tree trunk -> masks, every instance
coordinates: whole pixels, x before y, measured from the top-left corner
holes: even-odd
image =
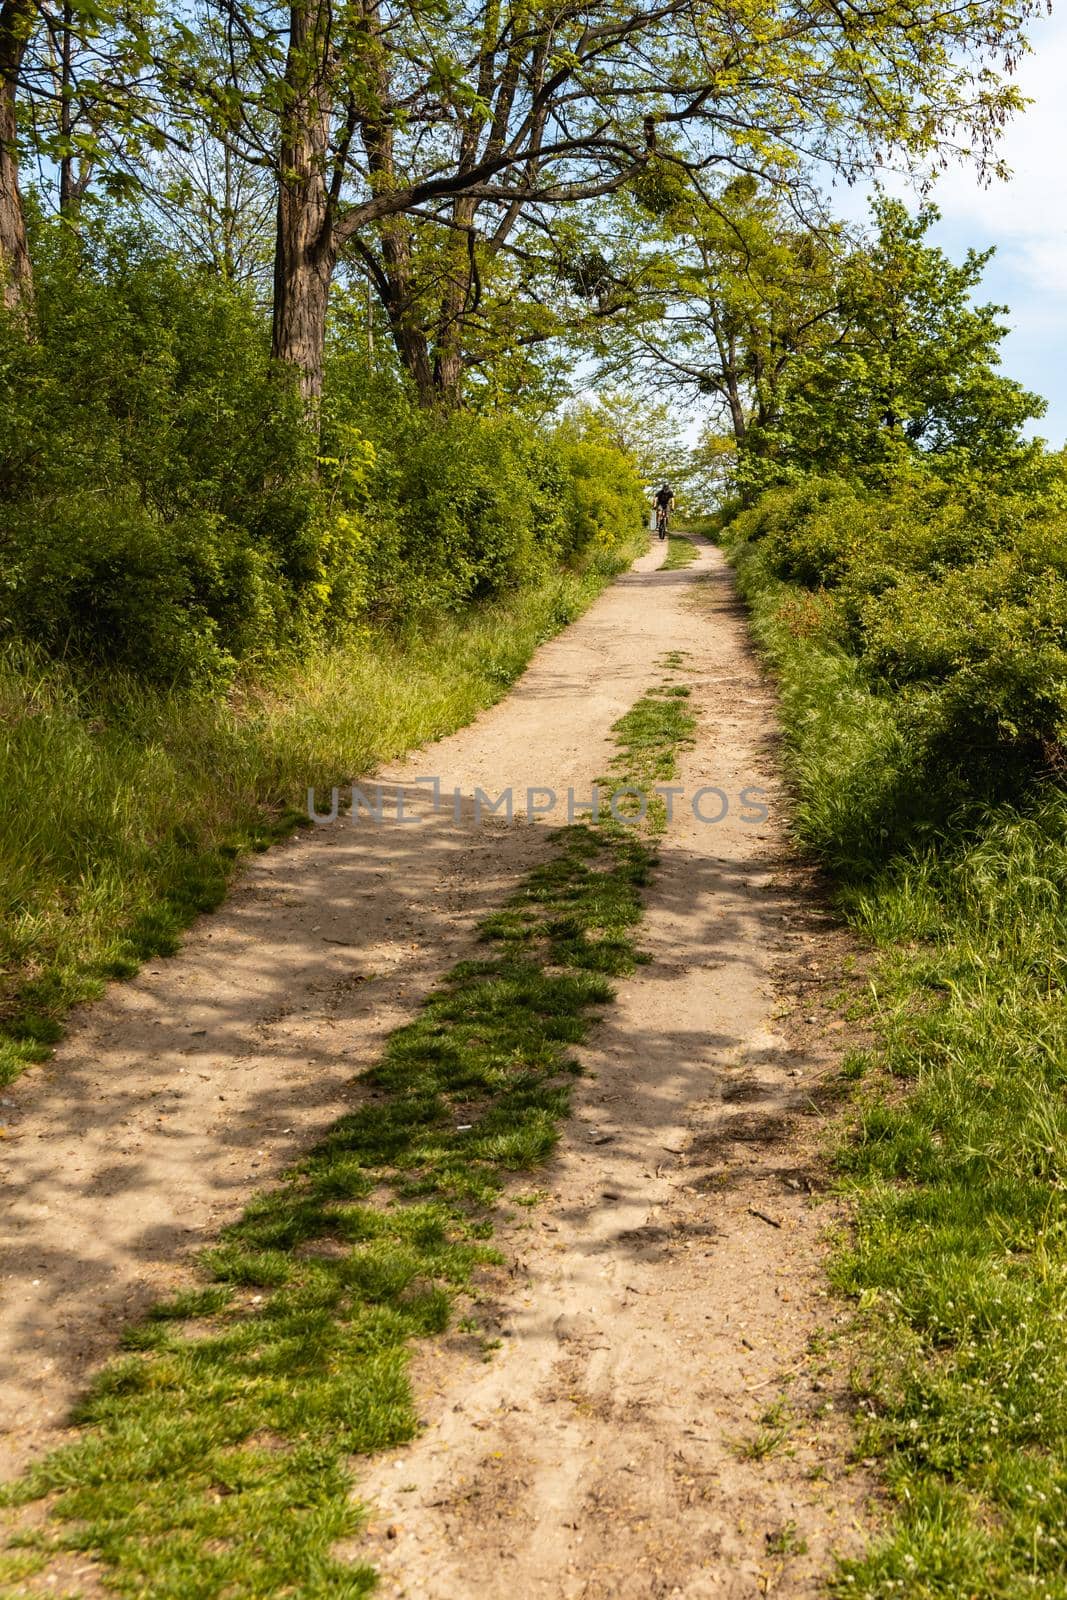
[[[466,320],[479,306],[481,288],[476,261],[474,226],[477,213],[477,201],[461,196],[453,205],[453,234],[446,247],[448,268],[438,313],[434,357],[434,402],[442,411],[456,411],[462,407],[466,365],[464,354]]]
[[[32,310],[33,284],[24,213],[19,189],[16,104],[18,76],[33,15],[32,0],[5,0],[0,7],[0,303],[9,308],[16,308],[28,313]]]
[[[410,219],[401,214],[383,219],[378,227],[379,255],[366,246],[363,253],[374,287],[387,314],[392,339],[401,365],[410,378],[420,407],[425,409],[433,404],[433,372],[426,332],[420,319],[415,283]],[[373,183],[385,191],[395,186],[395,124],[388,110],[392,97],[387,67],[388,53],[382,38],[382,23],[378,5],[366,5],[364,15],[368,35],[367,60],[374,65],[374,94],[358,123]]]
[[[317,404],[323,390],[327,310],[336,254],[328,237],[323,240],[314,205],[308,205],[306,192],[293,193],[292,186],[282,183],[279,198],[275,259],[272,336],[272,358],[296,368],[300,390],[311,408]]]
[[[419,319],[414,288],[411,246],[407,218],[400,217],[386,221],[381,230],[381,258],[382,280],[379,289],[389,320],[390,329],[398,356],[414,387],[420,408],[427,408],[433,404],[434,383],[427,336]]]
[[[739,449],[744,447],[747,435],[747,419],[738,383],[734,375],[731,371],[726,378],[727,395],[732,427],[736,445]]]
[[[63,8],[60,36],[60,131],[62,147],[60,162],[60,211],[63,216],[69,216],[77,204],[77,191],[71,142],[73,118],[71,101],[72,89],[72,35],[73,13],[72,5],[67,1]]]
[[[428,344],[424,331],[420,328],[409,324],[402,315],[394,319],[390,314],[390,322],[395,346],[403,367],[411,379],[421,410],[433,407],[435,394],[434,372],[430,359]]]
[[[450,348],[436,355],[434,369],[434,398],[437,408],[446,412],[453,412],[462,409],[464,397],[463,391],[466,366],[459,348]]]
[[[326,176],[329,136],[330,10],[328,0],[306,0],[290,8],[290,35],[285,78],[285,107],[281,120],[278,205],[275,250],[272,352],[275,359],[297,369],[301,391],[313,409],[322,392],[327,310],[336,253],[333,231],[333,209]]]

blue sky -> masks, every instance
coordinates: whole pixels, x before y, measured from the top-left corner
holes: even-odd
[[[983,188],[968,167],[952,167],[939,178],[932,196],[943,218],[929,237],[957,261],[968,248],[996,247],[996,254],[987,268],[981,300],[1008,305],[1010,330],[1002,345],[1004,371],[1049,401],[1047,415],[1033,428],[1057,448],[1067,440],[1067,8],[1062,12],[1035,22],[1030,33],[1034,52],[1021,63],[1015,81],[1033,103],[1004,132],[998,148],[1014,174],[1010,180]],[[835,192],[830,209],[845,217],[863,214],[863,201],[854,191]],[[903,185],[891,187],[906,196]]]

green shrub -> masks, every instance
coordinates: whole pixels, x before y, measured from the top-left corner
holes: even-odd
[[[0,639],[22,640],[89,671],[113,667],[155,684],[210,684],[341,640],[363,627],[423,623],[540,582],[560,564],[585,562],[588,547],[602,555],[630,535],[640,514],[640,489],[631,463],[617,451],[511,418],[420,414],[394,373],[352,344],[341,316],[330,343],[320,441],[316,442],[292,383],[269,367],[269,329],[261,310],[239,291],[207,273],[191,274],[152,237],[90,224],[79,241],[61,228],[39,224],[35,244],[40,336],[30,343],[13,318],[0,316]]]
[[[643,521],[646,508],[644,495],[632,464],[618,451],[600,442],[580,439],[565,440],[562,447],[566,479],[566,501],[569,532],[567,547],[570,554],[592,545],[611,550]]]
[[[409,427],[392,485],[395,503],[401,510],[400,562],[392,573],[393,584],[382,594],[399,611],[402,598],[417,611],[454,610],[473,600],[488,598],[534,580],[543,570],[542,553],[536,548],[534,506],[538,486],[508,426],[461,414],[437,422],[417,417]]]
[[[292,386],[271,378],[261,314],[235,290],[207,275],[190,277],[153,242],[89,228],[81,241],[44,227],[36,240],[39,328],[31,344],[14,321],[0,318],[0,479],[6,491],[0,517],[0,634],[28,640],[65,659],[119,667],[154,682],[218,681],[240,660],[268,659],[299,627],[303,594],[316,574],[306,554],[320,515],[312,452]]]
[[[53,656],[118,667],[159,683],[228,678],[238,658],[254,656],[272,642],[279,586],[262,553],[241,540],[233,527],[212,514],[189,512],[167,525],[151,514],[133,492],[100,498],[89,492],[69,492],[40,506],[24,503],[10,508],[0,533],[0,631],[35,642]]]
[[[839,480],[815,480],[798,488],[774,490],[736,519],[730,539],[747,542],[763,574],[819,596],[819,632],[824,642],[840,644],[858,659],[866,684],[893,700],[895,713],[916,752],[944,776],[949,767],[970,766],[977,784],[991,779],[998,764],[1013,783],[1059,759],[1067,738],[1067,517],[1051,496],[1024,495],[972,479],[956,489],[912,472],[902,477],[892,493],[877,495]],[[781,601],[796,616],[795,589]]]
[[[853,1221],[832,1266],[838,1287],[859,1300],[857,1454],[883,1461],[889,1510],[865,1554],[844,1560],[832,1592],[882,1600],[1062,1593],[1064,1551],[1062,1506],[1067,1487],[1067,1375],[1061,1331],[1067,1315],[1067,1208],[1064,1204],[1067,1049],[1067,797],[1048,760],[1063,743],[1065,587],[1063,521],[1054,502],[1023,504],[989,486],[985,500],[971,487],[926,505],[916,489],[859,506],[865,532],[835,589],[808,589],[777,576],[773,538],[790,539],[789,498],[740,517],[726,536],[759,638],[777,670],[798,835],[835,877],[838,905],[875,947],[866,970],[869,1020],[881,1047],[843,1065],[848,1078],[863,1079],[836,1162],[853,1198]],[[879,559],[894,581],[875,591],[867,576]],[[842,621],[850,585],[859,611],[856,631]],[[751,538],[759,519],[777,519],[777,533]],[[1010,774],[1016,794],[996,796]]]

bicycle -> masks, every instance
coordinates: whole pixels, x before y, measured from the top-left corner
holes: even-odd
[[[669,527],[669,509],[664,506],[657,507],[656,524],[658,536],[661,541],[667,538]]]

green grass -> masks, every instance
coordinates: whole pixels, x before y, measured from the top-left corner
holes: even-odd
[[[761,1413],[758,1419],[759,1429],[755,1434],[735,1441],[734,1447],[739,1459],[760,1462],[788,1448],[793,1424],[789,1412],[786,1397],[781,1397]]]
[[[49,1052],[71,1004],[97,995],[107,979],[130,976],[146,958],[176,950],[181,931],[195,915],[220,903],[235,860],[248,849],[262,849],[302,820],[309,784],[323,791],[467,722],[518,678],[537,644],[577,617],[624,562],[606,559],[583,575],[570,574],[405,638],[373,633],[233,691],[226,699],[149,693],[130,681],[87,686],[58,666],[0,655],[0,918],[0,1085]]]
[[[768,1555],[782,1557],[798,1557],[807,1553],[808,1546],[806,1540],[798,1534],[796,1522],[791,1519],[779,1529],[765,1534],[765,1542]]]
[[[644,829],[612,821],[569,827],[554,835],[555,850],[482,925],[480,953],[453,968],[413,1021],[390,1036],[381,1059],[361,1080],[362,1106],[341,1120],[279,1186],[258,1196],[203,1260],[203,1285],[163,1305],[124,1333],[127,1354],[102,1372],[77,1410],[80,1438],[33,1468],[5,1497],[14,1507],[49,1497],[49,1519],[15,1537],[7,1561],[45,1560],[58,1549],[93,1553],[118,1594],[155,1600],[314,1600],[367,1594],[375,1579],[368,1566],[336,1558],[333,1547],[362,1526],[348,1458],[409,1441],[420,1425],[407,1371],[410,1342],[444,1330],[457,1294],[472,1287],[473,1270],[490,1259],[495,1203],[514,1175],[541,1167],[554,1148],[578,1066],[573,1052],[613,994],[612,982],[642,959],[634,939],[662,818],[656,813]],[[661,684],[620,719],[612,781],[639,786],[675,774],[674,754],[693,726],[683,695]]]
[[[667,549],[665,558],[658,570],[665,571],[676,570],[687,566],[697,559],[698,548],[689,537],[669,532],[666,543]]]
[[[1013,1600],[1067,1597],[1067,895],[1067,795],[1046,779],[1021,804],[990,806],[966,795],[944,821],[931,820],[913,780],[922,770],[921,730],[863,677],[856,662],[820,637],[818,605],[767,577],[756,545],[732,550],[757,634],[779,675],[798,834],[835,873],[841,910],[877,951],[870,981],[870,1014],[879,1044],[866,1056],[850,1053],[844,1075],[855,1082],[853,1120],[836,1158],[856,1211],[853,1239],[834,1261],[834,1282],[858,1305],[861,1336],[856,1359],[857,1452],[881,1462],[894,1516],[864,1557],[843,1563],[836,1588],[864,1600]]]

